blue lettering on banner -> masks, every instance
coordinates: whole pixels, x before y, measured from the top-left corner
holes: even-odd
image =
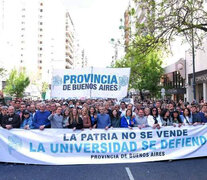
[[[189,126],[171,129],[163,127],[163,128],[159,130],[145,129],[147,130],[135,128],[131,131],[127,129],[111,129],[108,131],[96,129],[92,131],[88,130],[81,131],[63,130],[46,129],[44,132],[40,131],[36,133],[39,130],[32,130],[28,131],[20,130],[15,130],[7,131],[3,129],[0,129],[1,136],[6,139],[7,137],[9,141],[0,141],[0,147],[12,147],[16,151],[9,152],[9,149],[5,148],[0,149],[0,153],[5,156],[0,156],[0,161],[5,161],[8,156],[8,162],[15,162],[48,164],[75,163],[73,157],[79,161],[79,163],[84,156],[84,162],[97,163],[96,159],[104,159],[104,163],[112,162],[112,156],[117,156],[127,162],[136,162],[136,160],[142,162],[150,160],[165,160],[173,158],[178,159],[183,158],[205,156],[207,155],[206,149],[207,139],[207,125],[202,126],[188,127]],[[30,137],[35,133],[36,138],[35,139]],[[176,156],[177,152],[183,152],[181,153]],[[41,139],[41,143],[37,141]],[[37,158],[41,156],[41,160]],[[120,163],[124,161],[116,161]]]
[[[39,143],[39,144],[36,150],[35,148],[34,148],[32,143],[30,141],[30,152],[45,152],[45,149],[42,143]]]
[[[78,75],[64,75],[63,80],[64,78],[64,84],[73,84],[80,83],[78,84],[84,83],[88,83],[103,84],[107,84],[111,85],[113,84],[117,85],[118,83],[117,76],[115,75],[107,75],[103,74],[105,75],[95,74],[82,74]]]
[[[64,75],[64,83],[65,85],[67,81],[68,81],[70,77],[68,75]]]

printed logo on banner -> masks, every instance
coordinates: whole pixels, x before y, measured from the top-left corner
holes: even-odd
[[[119,89],[122,89],[120,88],[128,85],[129,78],[125,75],[121,76],[119,78]]]
[[[23,145],[22,140],[22,139],[15,135],[11,136],[9,136],[8,139],[9,143],[8,144],[8,149],[10,156],[12,153],[12,151],[18,150],[22,148]]]
[[[53,86],[60,86],[64,83],[63,82],[62,78],[58,75],[54,76],[53,77]]]

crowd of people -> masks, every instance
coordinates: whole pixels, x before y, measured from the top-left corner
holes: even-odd
[[[108,130],[110,128],[130,128],[137,127],[141,129],[147,127],[151,127],[154,129],[159,129],[164,126],[180,127],[186,125],[201,125],[207,123],[207,104],[203,103],[198,104],[194,103],[191,104],[185,103],[181,100],[177,103],[170,101],[152,101],[148,100],[140,102],[126,104],[125,102],[121,101],[120,103],[114,99],[106,100],[99,99],[95,100],[94,99],[80,100],[52,100],[43,102],[37,101],[21,100],[17,99],[10,102],[7,106],[3,105],[0,105],[0,123],[2,127],[9,130],[13,128],[32,129],[38,129],[43,130],[46,128],[69,128],[74,130],[79,129],[93,129],[95,128]]]

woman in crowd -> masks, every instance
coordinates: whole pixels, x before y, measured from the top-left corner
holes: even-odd
[[[124,128],[129,127],[127,128],[132,129],[133,125],[134,127],[135,119],[132,115],[133,114],[131,109],[127,109],[126,111],[126,115],[121,118],[121,127],[126,127]]]
[[[191,109],[185,108],[184,108],[182,116],[181,114],[180,116],[182,124],[186,125],[185,124],[191,125],[192,123],[192,116],[190,110]]]
[[[164,109],[161,114],[161,118],[162,126],[172,126],[172,118],[170,117],[170,113],[168,109]]]
[[[158,109],[158,115],[161,116],[162,111],[160,107],[156,108]]]
[[[91,106],[89,109],[89,117],[91,122],[91,126],[92,128],[96,128],[97,122],[97,114],[95,109],[94,106]]]
[[[91,128],[91,122],[88,112],[88,110],[85,106],[82,110],[82,114],[83,126],[85,128]]]
[[[181,127],[182,125],[182,121],[181,120],[179,111],[175,110],[174,112],[173,110],[172,117],[172,122],[174,127],[176,127],[178,124],[178,127]]]
[[[111,124],[111,126],[114,128],[119,128],[120,126],[120,121],[121,123],[120,118],[118,111],[115,109],[112,111]]]
[[[83,122],[82,118],[78,115],[78,112],[76,108],[73,108],[72,111],[72,113],[70,113],[68,124],[69,124],[68,127],[69,128],[74,130],[79,129],[83,129]]]
[[[160,117],[160,115],[158,113],[158,109],[155,107],[154,106],[151,110],[151,115],[148,116],[148,125],[152,127],[154,129],[160,129],[160,125],[162,124]]]
[[[80,104],[77,108],[78,113],[79,117],[83,118],[82,117],[82,108],[83,108]]]
[[[67,108],[64,110],[63,117],[63,128],[66,128],[69,124],[69,116],[70,112],[69,108]]]
[[[29,130],[30,129],[34,129],[33,122],[33,118],[29,111],[27,110],[26,109],[23,113],[24,119],[20,126],[20,128]]]

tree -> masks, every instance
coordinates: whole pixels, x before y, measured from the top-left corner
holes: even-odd
[[[22,72],[17,72],[17,70],[13,69],[10,74],[9,77],[6,82],[6,86],[4,91],[10,95],[13,96],[20,98],[23,97],[23,94],[27,86],[28,87],[30,83],[29,77],[26,76],[25,70],[21,71]]]
[[[42,99],[45,100],[46,93],[49,87],[49,84],[46,82],[42,82],[42,90],[41,91]]]
[[[0,75],[1,77],[5,75],[6,71],[4,68],[0,68]]]
[[[193,32],[194,36],[194,40],[197,48],[202,44],[203,38],[206,34],[207,30],[207,12],[204,8],[204,0],[155,0],[134,0],[137,5],[145,12],[145,20],[141,22],[137,19],[134,7],[131,10],[131,15],[135,17],[136,22],[136,29],[137,29],[136,33],[140,35],[149,35],[145,42],[137,45],[145,52],[150,52],[151,49],[157,49],[156,45],[159,43],[165,44],[165,45],[169,46],[173,40],[178,37],[182,37],[183,41],[187,41],[191,45],[192,35]]]
[[[160,81],[161,76],[162,76],[164,71],[162,67],[162,55],[160,51],[156,50],[150,52],[145,54],[140,49],[136,47],[136,44],[139,44],[140,41],[143,42],[145,41],[145,37],[138,37],[137,35],[136,41],[129,46],[127,53],[124,58],[118,61],[116,61],[113,67],[122,67],[120,68],[130,67],[131,69],[129,88],[139,89],[141,96],[144,89],[145,90],[149,90],[153,97],[155,97],[159,91],[161,87],[157,86]]]

